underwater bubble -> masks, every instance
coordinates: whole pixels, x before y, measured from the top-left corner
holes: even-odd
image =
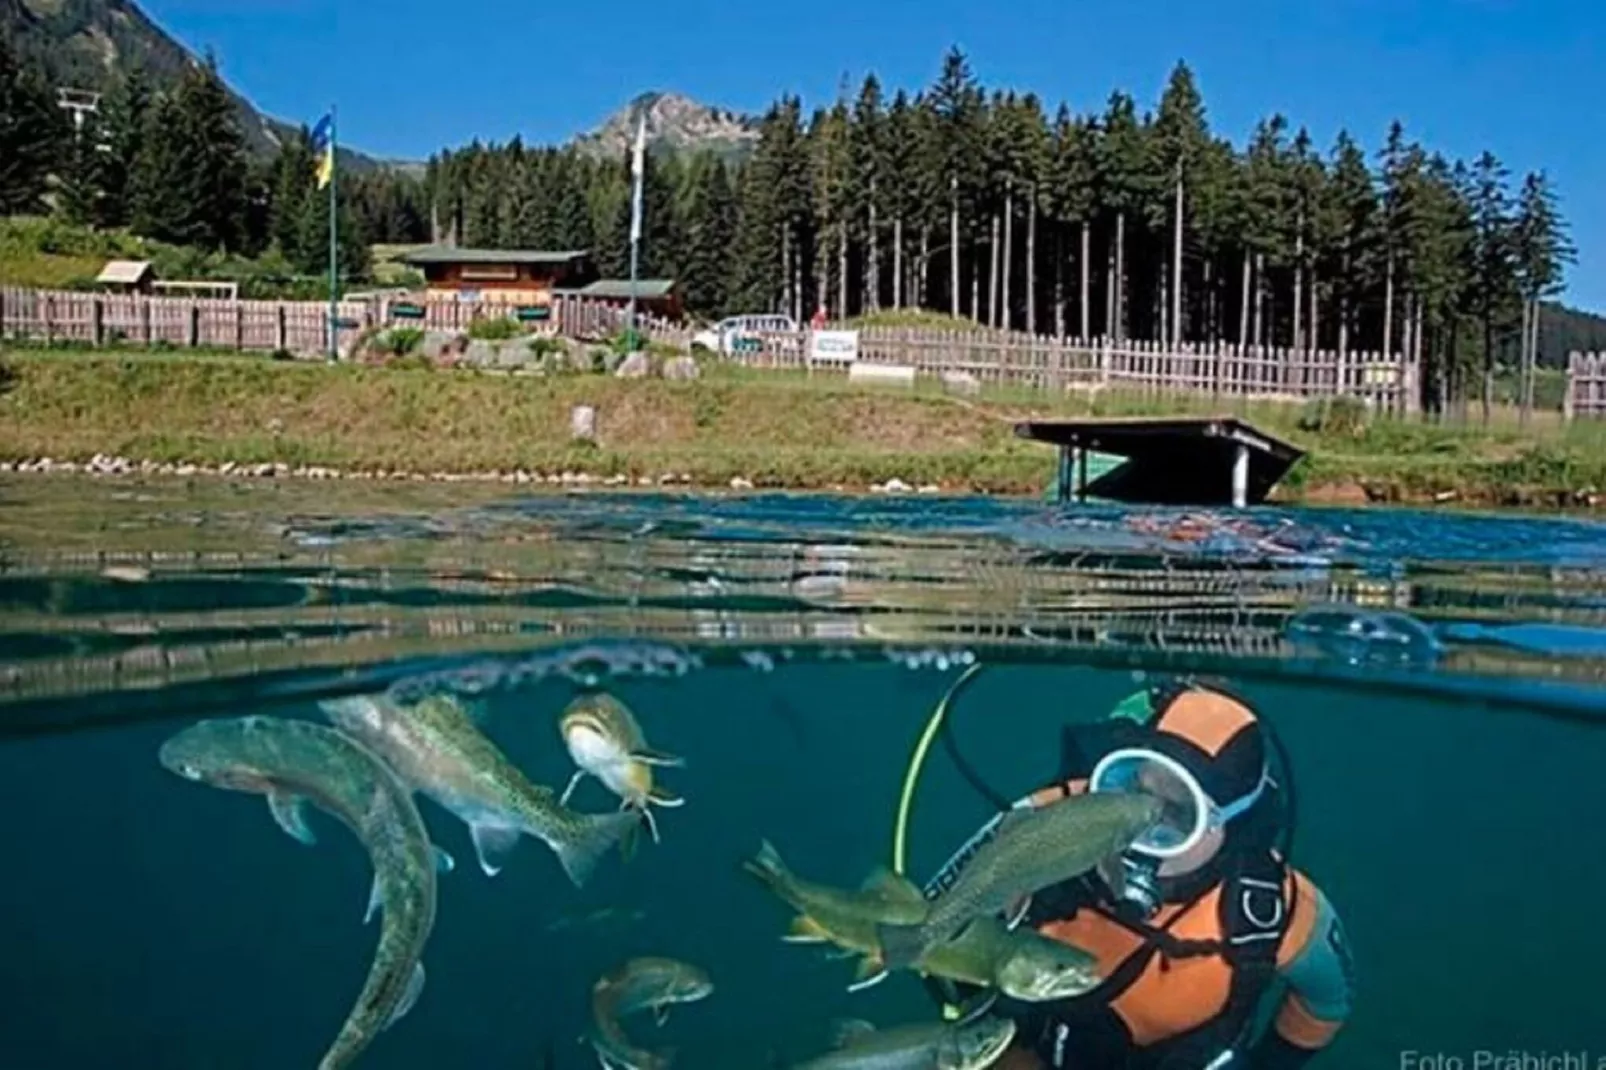
[[[1313,606],[1295,615],[1285,626],[1285,635],[1295,647],[1312,650],[1354,665],[1383,663],[1429,667],[1444,653],[1444,647],[1427,625],[1406,613],[1390,610],[1378,611],[1343,605]]]

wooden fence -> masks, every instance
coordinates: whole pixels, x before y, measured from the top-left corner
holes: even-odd
[[[1563,397],[1563,416],[1568,420],[1575,418],[1593,419],[1606,418],[1606,352],[1596,353],[1572,352],[1569,356],[1566,387]]]
[[[1268,347],[1240,347],[1227,343],[1167,345],[1138,341],[1059,339],[1007,332],[889,328],[859,329],[856,360],[863,363],[912,367],[918,376],[967,377],[980,384],[1050,390],[1111,388],[1153,393],[1187,393],[1273,399],[1304,399],[1348,395],[1362,398],[1384,411],[1412,414],[1419,409],[1420,381],[1418,366],[1400,355]],[[756,347],[734,355],[749,366],[774,368],[843,369],[844,364],[810,360],[808,332],[762,334]]]
[[[299,356],[320,356],[329,351],[330,310],[327,302],[202,299],[0,288],[0,339],[99,347],[121,343],[268,352],[283,350]],[[462,331],[476,318],[497,318],[514,314],[514,305],[489,301],[465,302],[386,295],[340,302],[337,307],[339,353],[345,355],[362,332],[376,327],[415,326],[428,330]],[[530,324],[535,330],[585,339],[603,339],[624,328],[627,315],[622,307],[572,296],[560,296],[552,302],[550,318]],[[637,322],[652,335],[684,343],[683,331],[671,323],[640,315]],[[404,315],[410,305],[423,311],[422,317]]]
[[[919,376],[974,380],[975,384],[1056,391],[1100,388],[1252,398],[1302,399],[1348,395],[1363,398],[1384,412],[1415,413],[1420,393],[1418,365],[1398,355],[1209,344],[1184,344],[1174,350],[1158,343],[1102,339],[1064,340],[1006,331],[874,327],[859,330],[856,360],[860,365],[901,366]],[[329,352],[329,306],[317,301],[244,301],[0,288],[0,341],[8,339],[104,346],[119,342],[289,353],[316,357]],[[339,351],[344,356],[362,332],[378,327],[408,325],[434,331],[463,331],[476,319],[512,316],[515,306],[489,298],[468,302],[386,292],[340,303],[337,314]],[[529,324],[534,330],[587,340],[606,339],[626,326],[625,308],[572,295],[557,295],[548,318]],[[811,360],[809,331],[762,334],[732,358],[751,367],[846,371],[844,362]],[[653,338],[685,346],[691,340],[688,329],[647,315],[637,321]],[[1606,357],[1599,358],[1591,406],[1581,403],[1580,412],[1606,414]]]

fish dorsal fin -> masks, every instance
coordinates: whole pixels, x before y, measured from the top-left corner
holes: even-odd
[[[314,845],[317,841],[315,835],[306,823],[304,807],[305,797],[286,792],[275,791],[268,794],[267,798],[270,811],[275,821],[288,835],[306,845]]]
[[[864,1042],[875,1033],[875,1026],[867,1021],[856,1019],[843,1019],[832,1023],[831,1042],[835,1048],[848,1048]]]
[[[861,891],[873,894],[890,904],[916,908],[923,914],[927,907],[926,899],[919,889],[907,879],[899,876],[884,866],[877,866],[867,877],[861,886]]]
[[[666,767],[684,767],[686,763],[683,758],[647,747],[641,746],[632,750],[629,756],[632,760],[643,764]]]

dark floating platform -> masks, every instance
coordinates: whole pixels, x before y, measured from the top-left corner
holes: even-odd
[[[1259,504],[1305,452],[1232,416],[1030,421],[1015,425],[1016,436],[1060,447],[1057,498],[1061,503],[1092,497],[1130,503],[1198,506]],[[1088,453],[1113,454],[1123,462],[1088,482]]]

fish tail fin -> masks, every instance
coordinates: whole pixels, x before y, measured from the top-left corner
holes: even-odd
[[[744,860],[742,867],[772,889],[778,889],[791,884],[791,875],[778,852],[768,840],[763,840],[758,852],[752,859]]]
[[[640,816],[630,810],[612,813],[576,815],[577,826],[573,834],[553,847],[564,869],[577,888],[585,885],[603,856],[623,840],[626,835],[639,824]]]
[[[914,964],[924,950],[924,933],[921,925],[878,924],[877,936],[882,952],[882,961],[887,969],[902,969]]]

